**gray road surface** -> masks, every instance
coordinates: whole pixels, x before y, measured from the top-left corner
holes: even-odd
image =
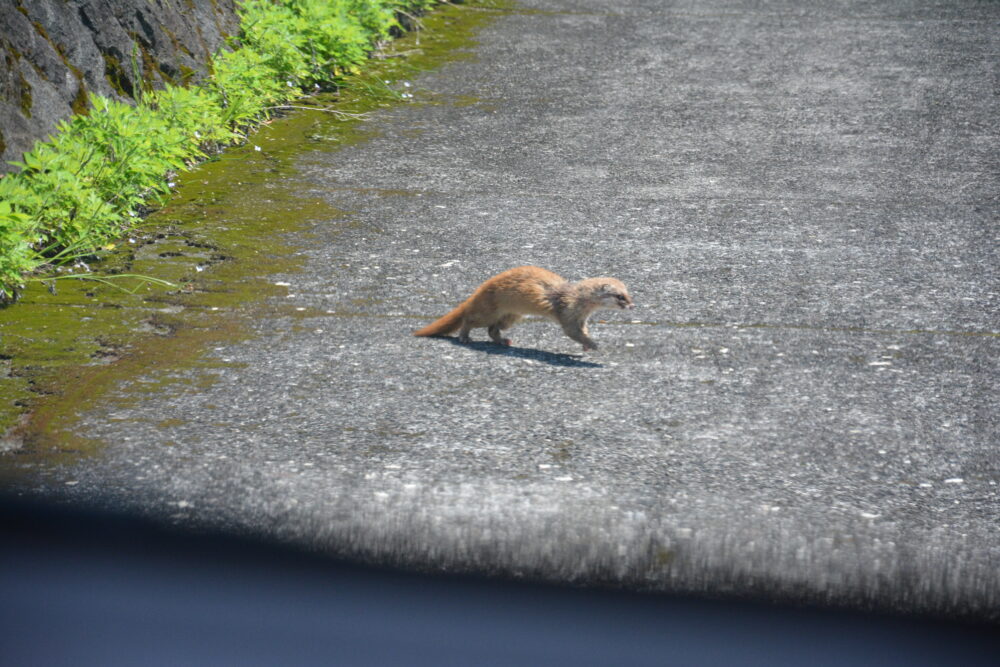
[[[83,416],[81,434],[107,442],[102,454],[61,470],[38,489],[194,522],[248,530],[338,553],[432,569],[471,570],[661,590],[768,593],[802,599],[992,616],[1000,606],[1000,455],[998,451],[998,196],[1000,192],[1000,2],[713,2],[525,0],[530,11],[506,14],[484,31],[475,58],[415,79],[418,103],[377,115],[374,140],[342,150],[319,148],[300,159],[301,189],[351,213],[300,238],[307,270],[274,279],[291,284],[286,302],[332,314],[304,321],[276,316],[259,321],[257,338],[214,351],[216,380],[162,393],[141,391],[142,381],[121,390],[130,400]],[[444,313],[490,275],[521,263],[541,265],[572,279],[610,274],[628,283],[639,307],[591,327],[602,350],[585,355],[551,323],[529,322],[513,330],[515,348],[410,337],[410,330]]]

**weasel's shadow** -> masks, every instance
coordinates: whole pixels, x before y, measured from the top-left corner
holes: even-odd
[[[467,343],[460,342],[457,337],[443,336],[436,337],[447,341],[454,345],[460,346],[495,355],[512,356],[543,362],[555,366],[586,368],[603,368],[603,364],[581,360],[577,356],[561,353],[548,352],[541,350],[512,346],[503,346],[487,341],[474,341]]]

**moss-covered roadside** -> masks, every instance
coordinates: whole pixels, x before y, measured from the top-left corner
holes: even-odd
[[[249,335],[249,322],[287,309],[294,318],[316,318],[328,315],[284,307],[278,298],[286,289],[267,276],[297,270],[298,262],[290,233],[304,231],[313,225],[351,225],[350,214],[297,193],[293,163],[300,153],[363,141],[372,132],[363,115],[397,104],[441,102],[409,97],[401,83],[421,71],[464,57],[478,29],[510,5],[486,0],[442,6],[420,20],[422,29],[392,42],[358,73],[347,75],[339,92],[300,100],[295,105],[317,110],[297,109],[262,126],[246,145],[225,152],[178,177],[172,197],[138,227],[117,241],[116,248],[89,270],[106,275],[140,274],[174,284],[174,289],[123,278],[118,287],[91,281],[67,280],[30,283],[17,306],[0,310],[0,471],[8,474],[40,460],[55,462],[90,451],[96,444],[82,441],[72,431],[73,420],[109,390],[153,369],[182,368],[211,364],[203,355],[211,346],[236,341]],[[159,372],[162,381],[148,387],[154,391],[196,391]],[[133,294],[120,290],[121,286],[137,288]]]
[[[48,265],[65,265],[90,256],[132,225],[151,201],[169,194],[170,173],[186,170],[219,147],[244,141],[250,131],[288,101],[305,93],[338,88],[348,74],[358,73],[367,56],[439,0],[237,0],[240,33],[211,58],[209,76],[199,85],[187,87],[168,83],[160,90],[142,86],[133,91],[134,105],[93,94],[45,141],[38,141],[16,164],[21,170],[0,179],[0,303],[17,300],[26,280]],[[137,81],[149,70],[138,48],[130,56]]]

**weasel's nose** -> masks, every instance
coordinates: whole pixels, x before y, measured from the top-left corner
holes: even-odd
[[[629,302],[625,307],[630,310],[634,309],[635,308],[635,304],[633,302]]]

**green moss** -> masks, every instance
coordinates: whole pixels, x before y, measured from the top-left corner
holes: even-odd
[[[174,52],[174,61],[173,65],[181,76],[177,77],[168,73],[164,73],[171,82],[186,85],[195,77],[196,73],[193,69],[182,64],[177,54],[183,54],[194,59],[194,55],[176,36],[167,26],[161,24],[160,28],[168,37],[171,41]],[[163,65],[159,68],[163,73]]]
[[[127,74],[120,61],[113,55],[106,53],[102,53],[105,63],[105,77],[111,86],[120,96],[127,97],[133,97],[133,92],[132,83],[128,78]]]
[[[86,87],[83,73],[78,68],[66,60],[65,64],[77,80],[79,85],[77,97],[79,98],[81,94],[84,98],[84,107],[86,107]],[[74,101],[73,106],[76,107],[76,101]]]
[[[75,115],[85,115],[89,112],[88,93],[85,83],[82,78],[82,77],[78,79],[78,88],[77,93],[72,102],[71,107]]]
[[[20,71],[21,54],[17,49],[6,43],[6,51],[3,64],[8,71],[16,71],[18,81],[17,85],[19,92],[18,96],[20,109],[25,116],[30,118],[33,104],[31,92],[32,88],[28,82]],[[33,67],[35,63],[30,63]]]
[[[171,39],[174,40],[176,50],[192,58],[195,58],[195,54],[182,42],[178,40],[172,34],[166,27],[163,27],[164,32],[171,36]]]
[[[33,101],[31,93],[32,88],[29,83],[18,70],[18,75],[20,91],[20,108],[25,117],[31,118],[32,114]]]
[[[192,81],[197,75],[197,72],[193,69],[182,64],[179,64],[178,68],[181,74],[180,81],[179,83],[182,85],[186,85]]]
[[[65,55],[62,48],[57,44],[52,41],[43,25],[37,21],[32,21],[32,24],[38,34],[44,38],[58,53],[65,61]]]

